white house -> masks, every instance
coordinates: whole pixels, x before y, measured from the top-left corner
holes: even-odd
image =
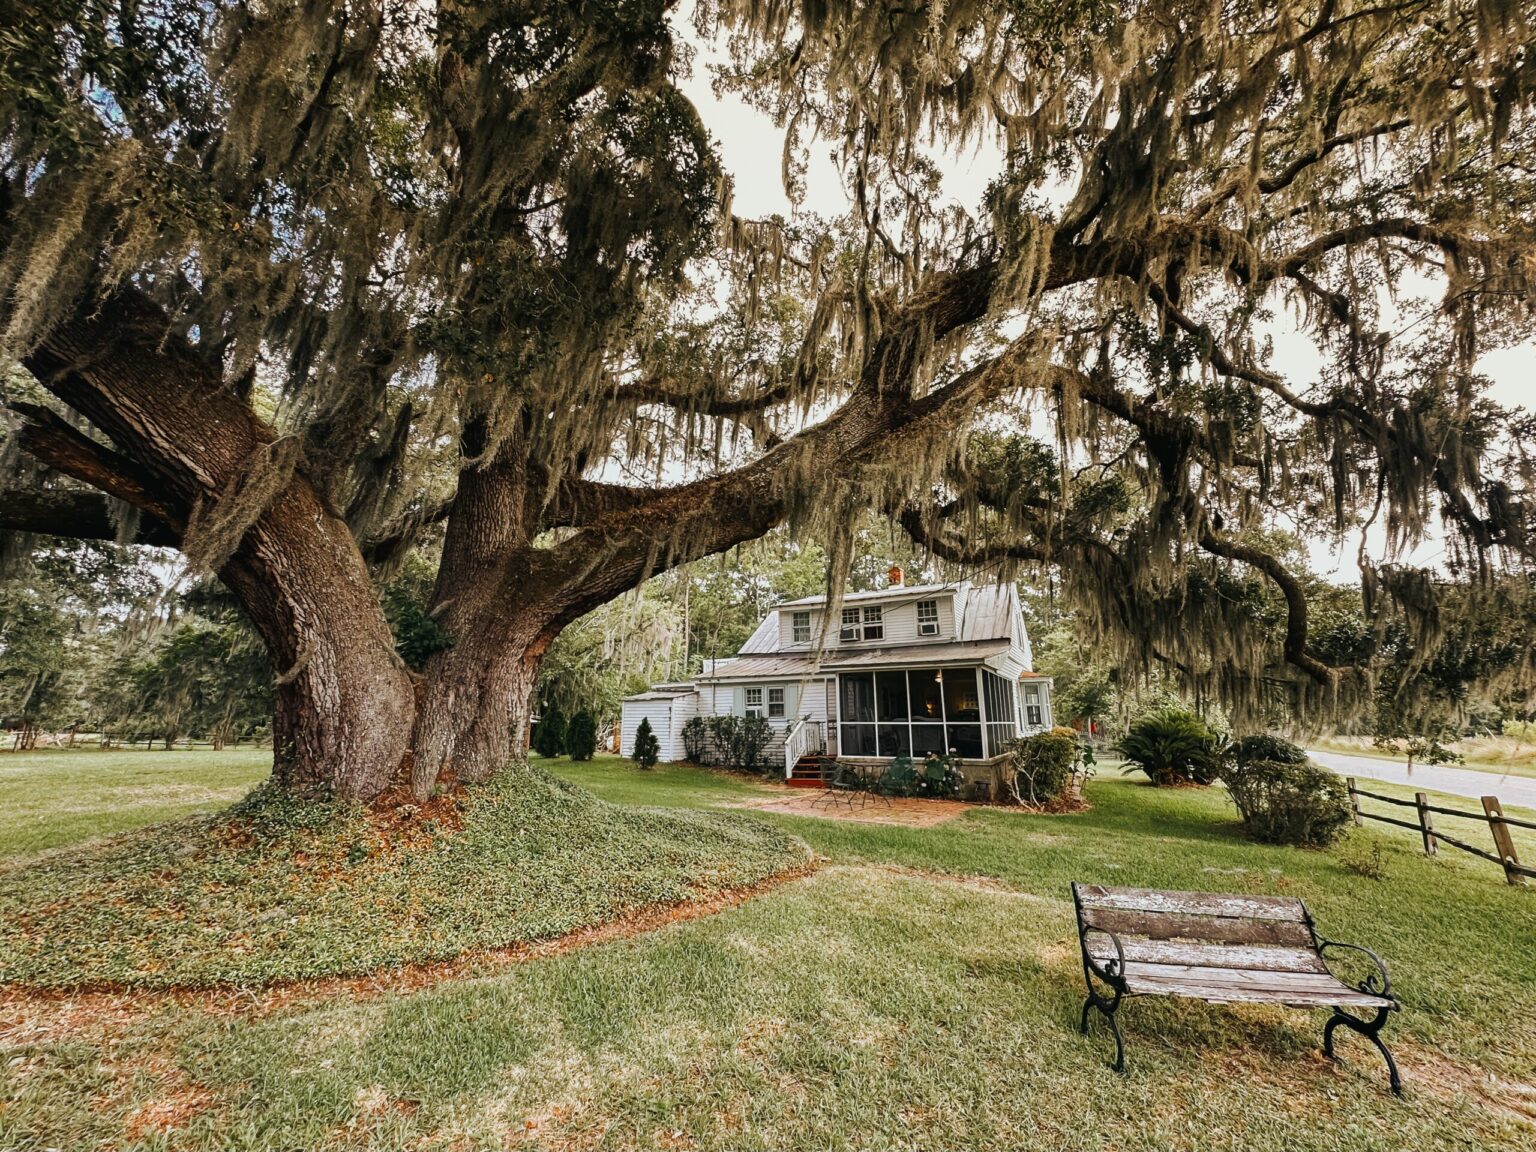
[[[756,714],[765,717],[776,733],[768,755],[783,756],[787,778],[803,756],[820,753],[875,766],[897,756],[952,750],[965,760],[968,779],[990,779],[1007,740],[1052,726],[1051,680],[1034,672],[1032,654],[1016,586],[962,583],[909,586],[893,568],[891,585],[884,590],[847,594],[828,627],[826,597],[818,596],[782,603],[773,608],[734,658],[706,661],[701,674],[689,685],[663,685],[624,701],[621,750],[630,755],[640,715],[648,715],[662,743],[662,759],[683,757],[680,731],[689,716]]]

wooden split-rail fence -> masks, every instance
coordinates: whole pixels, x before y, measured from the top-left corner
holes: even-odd
[[[1354,821],[1358,826],[1368,819],[1420,832],[1426,855],[1437,856],[1439,844],[1443,843],[1502,866],[1509,884],[1522,885],[1526,878],[1536,878],[1536,868],[1520,862],[1510,829],[1514,827],[1536,831],[1536,822],[1505,816],[1497,796],[1481,796],[1482,813],[1474,813],[1430,803],[1426,792],[1416,792],[1412,801],[1368,791],[1358,788],[1356,778],[1347,776],[1348,790]],[[1434,825],[1433,815],[1470,820],[1488,824],[1496,851],[1490,852],[1448,834]],[[1416,821],[1411,821],[1363,810],[1360,802],[1362,797],[1415,811]]]

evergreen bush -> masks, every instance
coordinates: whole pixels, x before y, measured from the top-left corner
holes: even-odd
[[[535,727],[532,742],[534,750],[542,757],[550,758],[561,755],[565,748],[566,723],[560,712],[552,707],[542,713],[539,721]]]
[[[579,711],[567,723],[564,736],[565,752],[574,761],[590,761],[595,751],[597,743],[596,723],[591,714],[585,711]]]
[[[1075,776],[1088,770],[1092,755],[1080,741],[1075,729],[1060,726],[1011,742],[1008,747],[1008,762],[1005,769],[1006,778],[1016,800],[1021,804],[1036,807],[1043,807],[1057,800],[1065,791]]]
[[[762,754],[772,737],[772,728],[761,716],[727,716],[708,717],[706,730],[713,745],[715,761],[733,770],[752,772],[758,771],[763,767]]]
[[[653,768],[659,759],[659,742],[653,731],[648,718],[643,717],[638,725],[635,736],[632,756],[637,765],[644,769]]]
[[[717,762],[713,749],[709,727],[705,718],[700,716],[694,716],[684,723],[681,733],[686,758],[692,763],[703,766],[712,765]]]

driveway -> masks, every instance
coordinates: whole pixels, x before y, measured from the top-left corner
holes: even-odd
[[[1357,756],[1310,749],[1309,754],[1315,762],[1341,775],[1369,778],[1426,790],[1432,790],[1476,799],[1486,795],[1497,796],[1503,804],[1536,809],[1536,778],[1438,765],[1416,764],[1410,772],[1405,763],[1381,758]]]

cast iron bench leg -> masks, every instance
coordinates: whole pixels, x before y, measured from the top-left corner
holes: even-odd
[[[1118,1073],[1125,1073],[1124,1043],[1115,1016],[1118,1006],[1118,996],[1108,1004],[1091,990],[1084,1004],[1080,1024],[1080,1033],[1085,1036],[1089,1034],[1089,1010],[1097,1010],[1109,1027],[1116,1044],[1116,1058],[1112,1067]]]
[[[1401,1079],[1394,1059],[1379,1035],[1387,1021],[1392,1008],[1380,1008],[1372,1020],[1363,1020],[1335,1007],[1334,1013],[1325,1026],[1324,1035],[1324,1054],[1334,1060],[1333,1033],[1338,1026],[1342,1025],[1370,1040],[1384,1058],[1389,1072],[1389,1079],[1392,1092],[1400,1097],[1403,1093]]]

